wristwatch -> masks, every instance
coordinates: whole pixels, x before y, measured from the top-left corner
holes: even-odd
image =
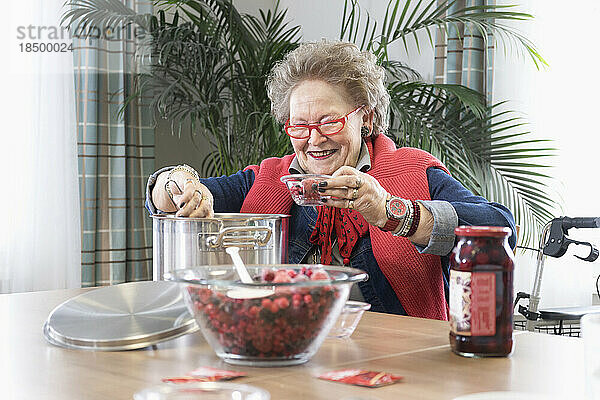
[[[399,197],[388,195],[388,199],[386,201],[386,212],[388,219],[385,225],[381,229],[384,231],[395,231],[399,224],[403,222],[408,212],[408,202],[404,199]]]

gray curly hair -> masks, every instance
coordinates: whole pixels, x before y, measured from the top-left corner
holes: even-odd
[[[289,103],[291,92],[302,81],[312,79],[321,80],[333,85],[337,85],[343,87],[351,97],[356,107],[363,105],[367,107],[367,111],[374,110],[373,127],[372,135],[376,136],[387,131],[389,123],[388,112],[390,97],[384,84],[385,72],[383,68],[377,65],[375,56],[369,52],[361,52],[357,46],[351,43],[335,41],[305,42],[289,53],[272,70],[267,81],[268,96],[271,101],[271,110],[276,119],[281,123],[285,123],[289,117]]]

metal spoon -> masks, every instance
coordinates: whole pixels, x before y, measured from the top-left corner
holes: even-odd
[[[227,296],[231,298],[242,299],[250,299],[271,296],[275,290],[254,288],[241,288],[239,289],[232,289],[227,292]],[[239,254],[239,248],[234,246],[226,248],[226,251],[232,259],[239,277],[242,283],[252,284],[254,282],[247,270]]]

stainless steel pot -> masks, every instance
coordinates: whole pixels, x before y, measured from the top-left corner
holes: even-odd
[[[180,218],[172,216],[153,215],[153,280],[162,280],[165,272],[205,265],[231,264],[231,257],[225,252],[226,247],[235,246],[240,247],[240,255],[246,264],[276,264],[287,263],[288,256],[287,249],[289,216],[278,214],[258,214],[224,213],[216,214],[214,218]]]

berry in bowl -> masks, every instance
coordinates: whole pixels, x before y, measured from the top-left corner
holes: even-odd
[[[227,265],[211,266],[177,270],[165,274],[166,279],[180,283],[187,307],[196,320],[204,336],[218,357],[231,364],[268,367],[296,365],[307,362],[316,352],[337,320],[348,298],[352,284],[367,279],[369,275],[358,269],[317,265],[280,265],[245,266],[255,282],[251,283],[240,283],[234,266]],[[245,290],[249,295],[239,295]]]
[[[301,206],[315,206],[324,205],[323,199],[329,199],[331,196],[323,195],[318,191],[318,184],[332,177],[329,175],[307,174],[295,174],[281,177],[280,180],[287,185],[292,197],[297,204]]]

